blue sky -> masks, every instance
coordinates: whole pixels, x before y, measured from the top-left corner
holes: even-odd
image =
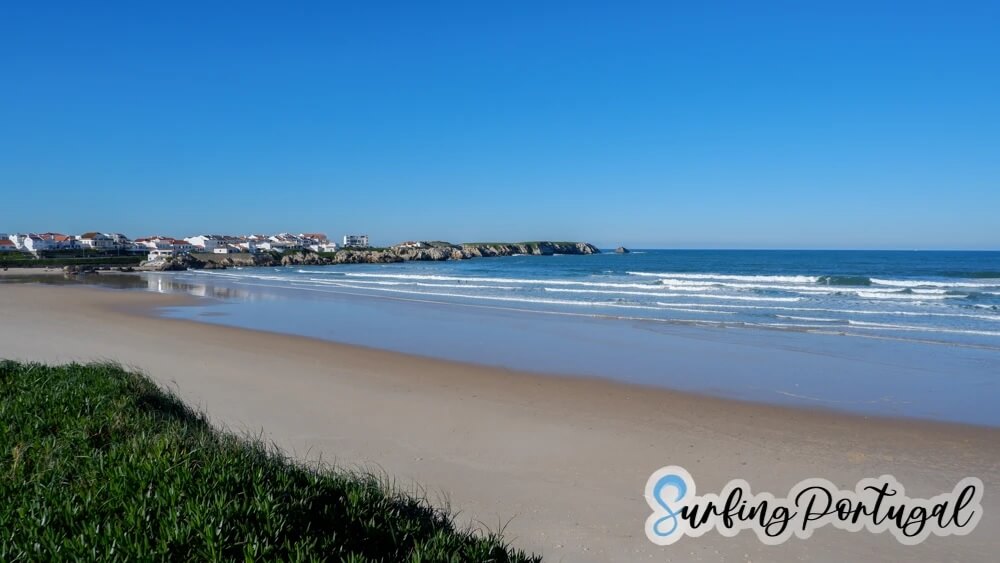
[[[280,231],[366,232],[379,244],[409,239],[484,240],[582,239],[604,246],[806,248],[1000,248],[1000,2],[788,2],[543,2],[257,3],[249,2],[7,3],[0,18],[0,232],[105,230],[137,235]]]

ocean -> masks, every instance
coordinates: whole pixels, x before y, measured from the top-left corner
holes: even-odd
[[[211,270],[146,275],[148,289],[217,298],[197,307],[180,307],[164,312],[168,316],[300,335],[403,352],[546,373],[591,376],[749,400],[814,406],[883,415],[908,416],[1000,425],[1000,414],[994,414],[1000,371],[1000,252],[661,250],[640,250],[627,254],[520,256],[459,261]]]
[[[1000,347],[1000,252],[929,252],[645,250],[622,255],[610,253],[586,256],[525,256],[459,261],[191,272],[191,278],[226,278],[239,285],[276,286],[324,292],[345,292],[464,305],[482,305],[543,312],[682,324],[820,332],[992,347]]]

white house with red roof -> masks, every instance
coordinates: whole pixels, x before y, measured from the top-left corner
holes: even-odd
[[[184,240],[176,239],[172,237],[158,236],[138,238],[133,242],[143,245],[149,249],[158,250],[170,250],[176,253],[186,253],[190,252],[195,248],[192,244]]]
[[[38,236],[52,243],[53,249],[63,250],[76,248],[78,247],[76,239],[72,236],[59,233],[48,232],[46,233],[42,233]]]
[[[77,236],[77,240],[80,247],[91,249],[104,250],[110,250],[115,248],[115,242],[113,238],[105,234],[97,232],[88,232]]]
[[[54,250],[57,246],[55,242],[47,239],[35,233],[30,233],[23,236],[21,243],[22,249],[35,254],[42,251]]]

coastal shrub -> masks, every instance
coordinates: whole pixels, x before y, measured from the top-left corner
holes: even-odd
[[[77,258],[100,257],[112,257],[127,256],[131,253],[114,250],[105,250],[89,248],[79,248],[75,249],[69,249],[47,250],[38,252],[38,257],[43,258]],[[146,252],[141,253],[145,256]]]
[[[458,529],[446,512],[396,490],[377,477],[294,463],[266,443],[215,430],[206,419],[145,377],[111,364],[49,366],[0,361],[0,526],[0,561],[54,560],[301,561],[539,561],[507,546],[498,534]]]

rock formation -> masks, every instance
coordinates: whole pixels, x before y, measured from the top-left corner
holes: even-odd
[[[341,249],[332,254],[307,251],[298,251],[283,255],[268,253],[246,254],[211,254],[201,253],[177,256],[164,260],[143,262],[138,269],[146,271],[169,271],[191,269],[208,269],[233,267],[317,265],[370,263],[391,263],[407,261],[435,261],[518,255],[538,255],[571,254],[583,255],[600,253],[599,249],[589,243],[575,242],[557,242],[539,241],[520,243],[472,243],[457,245],[445,242],[426,242],[418,246],[402,245],[386,248],[356,249]]]
[[[144,271],[180,271],[190,269],[225,269],[231,267],[248,267],[273,266],[281,263],[270,253],[246,254],[237,253],[231,254],[193,253],[174,256],[163,260],[145,261],[141,263],[138,269]]]

